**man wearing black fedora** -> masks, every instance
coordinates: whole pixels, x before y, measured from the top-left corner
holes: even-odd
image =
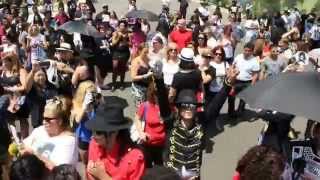
[[[131,141],[128,129],[131,127],[131,120],[125,117],[123,111],[123,107],[115,106],[110,106],[110,104],[102,104],[97,110],[95,120],[89,121],[85,124],[88,129],[92,130],[93,136],[89,146],[89,161],[87,169],[89,180],[97,179],[102,180],[115,179],[119,178],[129,180],[139,180],[144,173],[145,167],[145,162],[143,152],[139,149],[135,148],[133,142]]]
[[[203,106],[197,100],[196,96],[193,90],[189,89],[182,89],[177,96],[176,100],[177,114],[175,112],[171,112],[166,93],[165,85],[161,76],[157,77],[155,80],[158,92],[158,99],[160,110],[160,114],[166,125],[167,143],[165,150],[164,161],[166,166],[180,172],[187,171],[189,175],[191,175],[193,179],[200,179],[200,171],[202,162],[202,151],[205,145],[204,141],[206,125],[211,121],[213,121],[217,118],[224,103],[239,72],[235,67],[231,67],[228,73],[228,77],[225,79],[224,86],[218,94],[214,97],[205,110],[204,115],[197,112],[198,107]],[[181,178],[187,178],[186,176]]]

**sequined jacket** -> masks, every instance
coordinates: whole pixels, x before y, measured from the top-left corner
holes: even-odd
[[[205,131],[203,127],[208,123],[215,120],[219,115],[221,109],[229,93],[231,88],[225,84],[223,88],[219,92],[210,103],[205,110],[203,115],[197,114],[193,128],[189,129],[184,128],[181,123],[178,116],[174,115],[175,113],[171,112],[163,79],[155,79],[156,84],[158,92],[158,102],[160,109],[160,114],[166,125],[167,133],[167,141],[165,150],[164,161],[167,166],[172,168],[180,172],[183,166],[184,166],[186,170],[193,171],[196,176],[200,177],[200,170],[202,158],[202,151],[204,146],[203,139]]]

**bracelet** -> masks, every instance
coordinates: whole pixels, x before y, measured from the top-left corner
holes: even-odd
[[[225,83],[226,85],[231,87],[232,85],[230,81],[231,80],[225,79]]]

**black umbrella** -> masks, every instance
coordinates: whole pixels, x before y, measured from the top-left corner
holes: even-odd
[[[94,26],[89,25],[83,21],[79,20],[75,21],[70,21],[58,27],[59,30],[63,30],[70,34],[75,33],[79,33],[84,35],[93,37],[98,38],[103,36],[103,34],[98,31],[97,30]]]
[[[126,16],[129,18],[134,18],[147,19],[149,21],[158,21],[159,19],[158,15],[153,12],[146,10],[133,10],[129,12],[128,12]]]
[[[246,101],[251,107],[267,109],[273,110],[285,113],[293,114],[320,121],[320,111],[318,108],[320,100],[320,80],[319,73],[313,72],[304,72],[302,73],[288,73],[280,75],[278,78],[264,80],[259,82],[255,85],[247,88],[239,93],[238,97]]]

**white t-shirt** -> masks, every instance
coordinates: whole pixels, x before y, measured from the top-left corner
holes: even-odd
[[[227,39],[223,40],[222,41],[221,43],[225,52],[225,57],[227,58],[231,58],[235,55],[233,54],[234,50],[232,44],[233,43],[229,40],[225,40]]]
[[[244,55],[242,54],[240,54],[235,58],[234,63],[240,72],[238,76],[237,75],[237,80],[246,81],[248,81],[252,80],[252,76],[253,72],[256,72],[260,71],[260,65],[258,60],[255,56],[254,58],[253,56],[246,60],[245,58],[244,60]]]
[[[229,68],[229,64],[227,62],[223,62],[219,64],[213,61],[211,61],[210,64],[210,66],[214,67],[216,71],[216,77],[215,79],[211,81],[210,87],[210,91],[213,92],[219,92],[223,86],[225,75],[226,77],[227,69]]]
[[[319,41],[320,39],[320,26],[316,25],[313,25],[309,32],[310,34],[310,38],[316,41]]]
[[[149,62],[149,66],[153,68],[155,67],[156,62],[161,61],[162,61],[162,60],[165,56],[164,48],[162,48],[159,52],[155,53],[152,48],[150,48],[148,54]]]
[[[207,44],[208,48],[213,49],[219,45],[219,43],[214,37],[210,37],[207,41]]]
[[[39,33],[37,36],[32,36],[34,37],[29,36],[31,49],[31,60],[42,60],[46,58],[46,53],[41,45],[42,44],[44,44],[45,40],[45,36]]]
[[[66,134],[62,134],[58,136],[50,137],[44,127],[45,126],[40,126],[32,131],[31,135],[27,137],[24,141],[24,144],[32,148],[37,153],[53,162],[55,165],[68,164],[75,165],[78,161],[78,147],[76,138],[77,137]]]
[[[163,59],[162,63],[163,63],[162,69],[164,81],[165,85],[171,86],[173,79],[174,74],[178,72],[179,70],[179,63],[174,64],[172,63],[168,63],[166,59]]]

